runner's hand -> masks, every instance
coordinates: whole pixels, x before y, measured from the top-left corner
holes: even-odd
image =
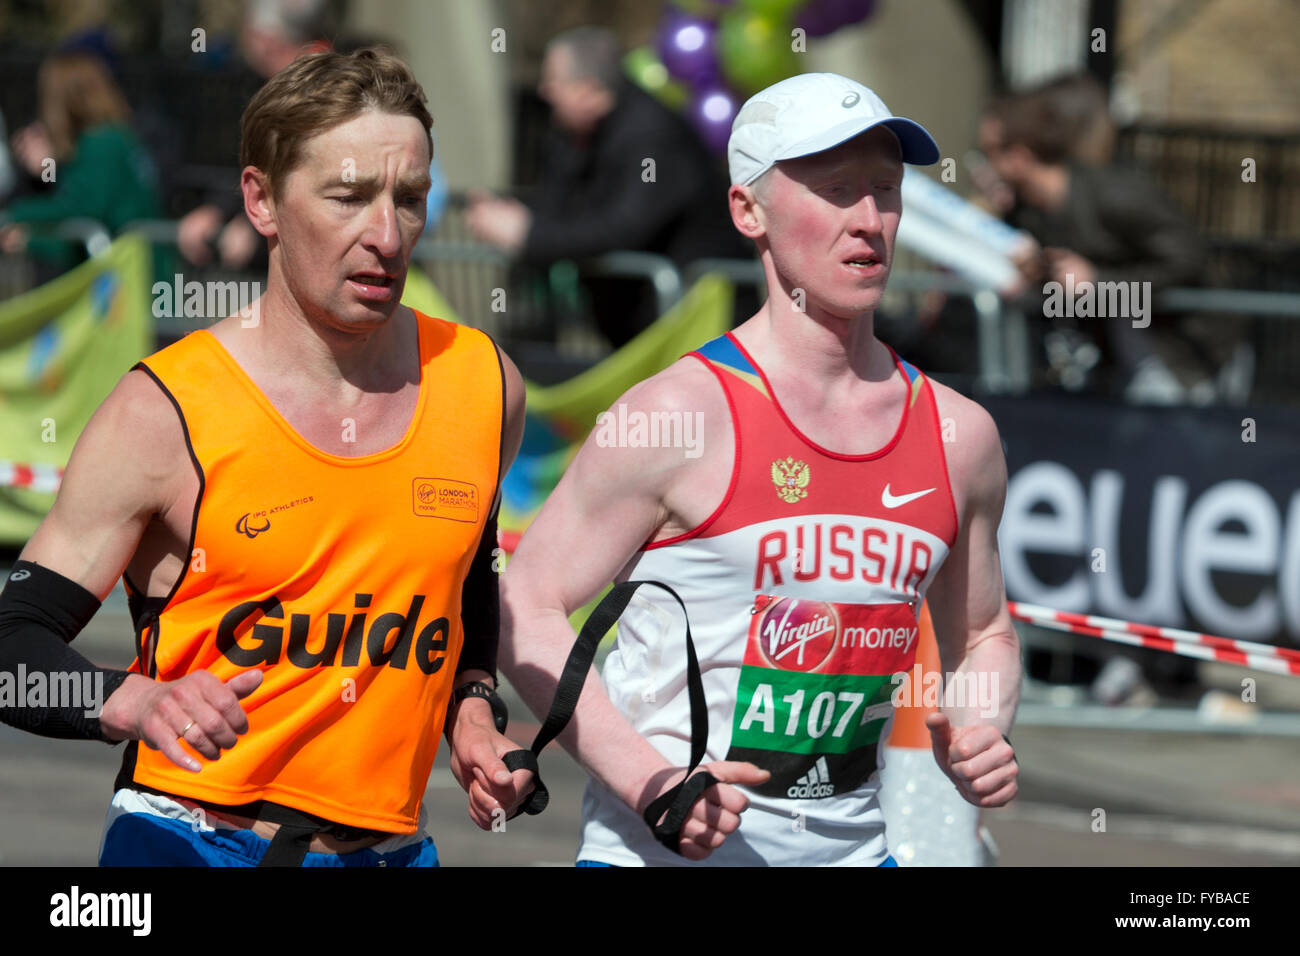
[[[719,761],[702,765],[695,772],[706,769],[720,782],[706,789],[694,804],[680,832],[679,851],[686,859],[701,860],[706,858],[726,840],[740,825],[740,814],[749,806],[749,801],[740,790],[729,784],[758,785],[770,779],[770,772],[759,768],[752,763],[733,761]],[[670,786],[686,778],[684,772],[678,772],[670,781]],[[647,799],[639,811],[642,815],[651,800]]]
[[[936,711],[927,718],[926,725],[931,732],[933,752],[940,767],[956,786],[963,798],[977,807],[991,808],[1004,806],[1016,796],[1019,767],[1012,748],[1003,738],[997,727],[986,724],[954,728],[945,714]]]
[[[511,772],[500,759],[506,753],[523,748],[496,731],[489,705],[483,699],[467,698],[454,710],[455,723],[448,734],[451,745],[451,769],[457,780],[469,796],[469,815],[476,825],[485,830],[491,830],[495,821],[508,819],[533,790],[533,773],[526,770]]]
[[[202,766],[179,745],[182,738],[208,760],[218,760],[221,750],[233,748],[239,735],[248,731],[248,721],[239,701],[253,692],[262,682],[262,670],[249,670],[223,682],[209,671],[197,671],[173,681],[157,681],[138,675],[130,675],[104,704],[100,721],[106,737],[111,740],[136,739],[157,750],[182,769],[198,772]]]

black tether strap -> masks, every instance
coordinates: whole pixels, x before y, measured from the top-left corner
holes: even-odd
[[[515,750],[501,758],[509,770],[528,769],[534,772],[535,788],[518,812],[541,813],[549,802],[549,794],[538,771],[537,757],[545,746],[561,733],[573,715],[601,639],[621,616],[634,593],[644,584],[665,590],[686,611],[684,603],[672,588],[659,582],[644,580],[617,583],[594,609],[583,626],[567,659],[549,712],[529,750]],[[690,762],[684,779],[655,799],[646,809],[644,817],[657,840],[672,852],[679,853],[680,832],[693,805],[707,788],[719,782],[708,771],[693,774],[704,755],[708,737],[707,714],[698,662],[687,616],[686,620],[687,684],[691,723]]]
[[[299,810],[278,804],[262,803],[256,812],[257,819],[279,824],[279,828],[270,840],[270,844],[257,867],[288,866],[296,867],[301,866],[309,849],[312,838],[319,832],[324,832],[345,840],[352,840],[375,834],[375,831],[338,824]]]

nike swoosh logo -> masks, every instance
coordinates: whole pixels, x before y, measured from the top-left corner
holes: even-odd
[[[899,496],[891,495],[889,483],[882,492],[881,500],[884,507],[893,509],[920,498],[932,492],[937,489],[933,488]]]

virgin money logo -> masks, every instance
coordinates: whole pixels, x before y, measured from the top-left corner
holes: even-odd
[[[827,603],[787,598],[781,598],[767,608],[759,634],[759,644],[764,657],[776,668],[806,672],[815,670],[823,664],[835,648],[839,630],[838,616],[833,606]]]

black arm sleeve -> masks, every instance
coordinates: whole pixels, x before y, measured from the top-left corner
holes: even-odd
[[[497,657],[499,637],[499,575],[497,569],[497,519],[495,511],[485,525],[480,543],[463,585],[461,615],[465,637],[456,673],[474,669],[486,670],[497,684]]]
[[[128,676],[126,672],[98,667],[68,646],[99,609],[100,600],[76,582],[30,561],[17,561],[0,596],[0,722],[44,736],[65,739],[104,740],[98,717],[104,703]]]

